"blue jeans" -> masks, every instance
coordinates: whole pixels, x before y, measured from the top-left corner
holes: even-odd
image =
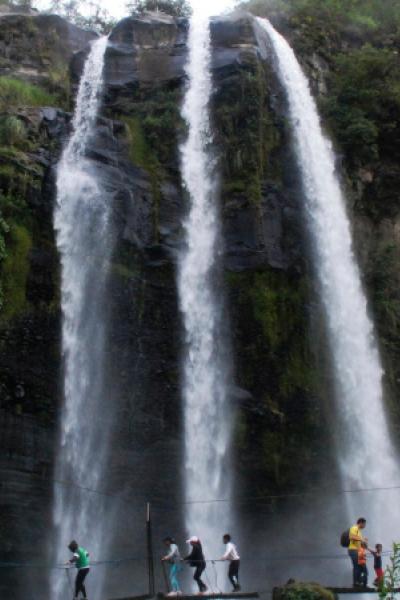
[[[359,574],[358,555],[358,551],[355,549],[349,549],[348,552],[350,558],[352,562],[353,568],[353,585],[357,585],[359,582]]]
[[[174,591],[179,591],[179,587],[178,574],[181,570],[181,565],[177,564],[178,563],[174,563],[170,565],[169,578],[170,578],[171,590]]]

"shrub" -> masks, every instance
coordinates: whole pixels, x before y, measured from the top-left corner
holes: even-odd
[[[161,11],[172,16],[179,17],[188,17],[191,13],[190,4],[185,0],[135,0],[127,5],[128,9],[133,13],[140,13],[146,11]]]
[[[366,45],[361,48],[338,56],[334,62],[334,71],[330,74],[328,96],[322,104],[322,108],[340,144],[344,147],[351,162],[356,163],[374,161],[390,151],[390,146],[396,141],[397,116],[400,106],[400,87],[398,83],[400,76],[400,64],[397,54],[390,50],[377,48]]]
[[[295,582],[286,585],[280,592],[280,600],[334,600],[335,596],[332,592],[315,583],[310,583]]]
[[[15,116],[11,115],[0,118],[0,145],[12,146],[19,147],[25,142],[27,137],[27,133],[26,128],[23,122]]]
[[[20,106],[40,106],[53,105],[57,104],[57,100],[55,96],[47,92],[38,86],[33,85],[10,77],[0,76],[0,112],[5,112]]]

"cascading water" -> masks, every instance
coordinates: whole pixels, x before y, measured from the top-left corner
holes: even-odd
[[[209,559],[221,551],[221,536],[230,526],[229,504],[207,503],[194,503],[198,501],[230,497],[230,485],[227,462],[232,420],[227,400],[227,379],[229,375],[229,362],[226,358],[222,330],[222,303],[216,288],[219,231],[218,196],[214,159],[211,152],[212,136],[208,108],[211,92],[211,49],[209,20],[202,2],[198,0],[193,6],[189,37],[189,57],[186,69],[189,84],[181,113],[188,126],[188,138],[181,148],[183,181],[190,200],[190,210],[185,222],[186,246],[180,258],[178,282],[180,304],[183,315],[186,338],[186,352],[184,363],[185,476],[186,505],[186,523],[188,534],[199,536],[204,544],[204,549]]]
[[[54,221],[62,269],[61,298],[63,319],[62,332],[62,343],[64,363],[64,406],[61,419],[60,443],[56,465],[56,480],[74,482],[72,486],[55,484],[54,520],[56,527],[57,560],[62,563],[69,556],[67,545],[74,538],[90,551],[92,558],[96,559],[104,551],[106,522],[102,514],[103,507],[101,497],[86,490],[102,487],[107,455],[108,413],[104,387],[105,315],[105,291],[107,276],[107,266],[111,250],[109,217],[110,205],[94,164],[85,155],[89,142],[94,134],[103,88],[103,67],[107,38],[102,38],[93,42],[80,82],[73,122],[73,132],[60,160],[57,171],[57,199]],[[60,600],[71,592],[65,585],[68,581],[57,572],[52,581],[53,597]],[[90,590],[96,592],[100,587],[100,575],[91,575]]]
[[[339,180],[335,170],[335,159],[331,144],[322,131],[316,104],[312,97],[307,80],[292,50],[286,41],[267,20],[257,19],[260,26],[266,32],[275,56],[278,76],[286,92],[296,154],[304,191],[304,208],[312,241],[316,272],[326,318],[335,379],[338,414],[337,454],[344,487],[354,489],[394,486],[400,483],[399,469],[395,452],[390,440],[383,402],[382,369],[374,338],[373,326],[367,312],[367,306],[360,279],[360,275],[352,249],[351,229]],[[354,519],[364,513],[368,520],[368,532],[387,546],[392,540],[393,523],[400,523],[394,508],[398,503],[399,492],[386,492],[384,496],[371,493],[349,495],[350,518]],[[381,511],[381,501],[385,501],[385,515]]]

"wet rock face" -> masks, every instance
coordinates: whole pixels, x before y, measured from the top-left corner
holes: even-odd
[[[187,24],[186,20],[177,20],[170,18],[155,17],[137,18],[131,17],[120,22],[115,28],[110,36],[110,42],[107,53],[105,77],[109,90],[124,87],[130,88],[133,86],[147,83],[150,87],[155,85],[182,79],[183,75],[186,56],[185,43],[186,45]]]
[[[91,40],[95,39],[96,34],[84,31],[55,15],[34,15],[9,14],[0,16],[0,75],[4,75],[16,77],[35,83],[39,83],[63,75],[68,69],[69,62],[74,53],[85,47]]]
[[[177,256],[183,240],[182,221],[188,208],[179,173],[179,144],[186,131],[179,114],[185,86],[187,20],[148,15],[121,21],[111,33],[105,60],[104,107],[86,154],[113,206],[112,221],[116,241],[110,264],[109,333],[106,376],[111,401],[118,406],[108,484],[111,491],[139,490],[142,496],[179,499],[182,491],[182,401],[180,395],[180,360],[184,345],[176,288]],[[303,440],[309,449],[317,443],[322,424],[312,383],[307,324],[309,303],[306,284],[298,197],[276,81],[262,58],[251,17],[239,13],[233,17],[212,20],[214,94],[211,102],[215,139],[215,152],[220,168],[224,274],[231,312],[231,333],[238,375],[232,387],[232,403],[237,407],[241,437],[237,443],[239,471],[245,484],[255,471],[269,491],[289,486],[299,463],[307,474],[316,475],[302,453]],[[10,540],[0,554],[6,561],[22,556],[20,546],[31,547],[49,526],[54,460],[62,402],[60,375],[62,370],[59,265],[52,222],[57,161],[71,128],[71,115],[53,106],[19,115],[27,122],[34,148],[27,158],[29,168],[39,173],[26,194],[27,218],[22,224],[33,235],[22,266],[27,268],[26,299],[17,312],[0,324],[0,437],[5,453],[0,469],[8,491],[0,494],[0,506],[7,518],[0,522]],[[72,84],[77,85],[92,36],[55,17],[18,17],[8,18],[0,36],[10,72],[17,73],[20,57],[24,68],[36,73],[17,75],[31,80],[48,77],[59,56],[67,62]],[[122,511],[116,546],[129,549],[138,535],[137,524]],[[43,44],[54,36],[55,56],[28,56],[28,45],[42,39],[37,30],[43,29]],[[181,525],[181,507],[170,515],[172,529]],[[30,495],[29,511],[17,498]],[[293,349],[289,357],[285,346],[291,342]],[[290,474],[285,476],[285,466],[290,463]],[[131,506],[143,506],[134,499]]]

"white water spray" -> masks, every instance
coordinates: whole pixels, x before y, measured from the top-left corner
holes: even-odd
[[[57,171],[57,199],[54,221],[62,270],[61,299],[63,320],[62,329],[62,344],[64,363],[64,406],[61,419],[61,434],[56,466],[56,480],[74,482],[72,486],[55,484],[54,520],[57,530],[55,555],[59,563],[70,557],[66,546],[74,538],[90,552],[92,559],[99,559],[104,547],[106,537],[102,501],[99,496],[79,487],[94,489],[102,488],[107,454],[108,412],[103,380],[104,366],[105,328],[104,324],[107,265],[111,249],[109,241],[109,224],[110,202],[101,186],[93,163],[85,157],[88,143],[94,132],[100,105],[103,86],[103,67],[107,38],[102,38],[94,42],[84,68],[80,83],[73,122],[73,132],[60,160]],[[56,572],[52,580],[52,597],[59,600],[71,595],[66,579],[61,572]],[[95,597],[101,587],[100,576],[97,572],[90,577],[89,587]]]
[[[312,241],[316,272],[318,277],[321,297],[326,317],[336,385],[336,396],[339,416],[337,454],[344,487],[353,489],[400,485],[399,465],[389,435],[383,400],[382,369],[374,337],[373,326],[367,312],[367,306],[355,257],[353,253],[350,223],[345,208],[345,201],[335,169],[335,158],[330,141],[323,134],[316,105],[312,97],[307,80],[292,50],[286,41],[266,19],[256,19],[268,36],[275,56],[278,75],[286,92],[295,148],[304,190],[304,208]],[[387,492],[384,496],[374,493],[349,495],[349,505],[352,520],[365,513],[368,522],[368,532],[376,535],[375,541],[382,541],[386,545],[392,541],[393,525],[399,521],[394,508],[399,499],[399,492]],[[382,511],[382,500],[387,508]]]
[[[219,232],[218,197],[214,161],[211,151],[212,137],[209,118],[209,104],[212,86],[211,75],[211,56],[209,20],[199,0],[191,19],[189,37],[189,58],[186,70],[189,82],[182,113],[188,127],[188,138],[181,148],[183,181],[190,200],[190,212],[184,224],[187,245],[182,253],[179,268],[179,298],[184,320],[186,347],[184,366],[185,476],[186,499],[191,502],[229,497],[231,491],[227,463],[232,420],[227,398],[227,384],[228,370],[221,327],[222,319],[222,304],[217,292],[215,278],[217,265]],[[189,504],[186,508],[186,523],[188,534],[199,535],[208,558],[214,557],[222,552],[221,535],[231,526],[229,504],[205,503]]]

